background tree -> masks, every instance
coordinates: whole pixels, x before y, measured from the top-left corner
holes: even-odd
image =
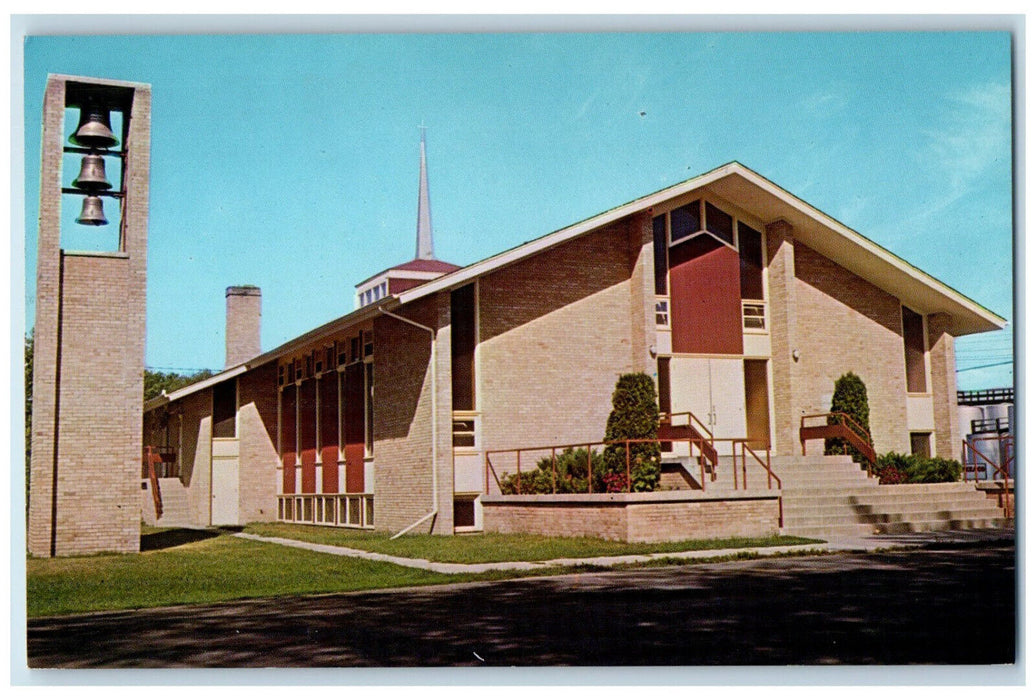
[[[873,447],[873,441],[870,435],[869,416],[869,407],[866,387],[861,378],[851,371],[840,377],[835,383],[830,412],[835,413],[844,413],[851,417],[853,421],[865,430],[867,434],[859,436]],[[856,462],[862,463],[865,459],[860,452],[840,438],[827,438],[825,442],[825,454],[844,454],[847,450]],[[828,419],[828,424],[834,424],[838,422],[836,418],[832,417]]]
[[[145,370],[144,379],[144,393],[143,400],[146,401],[160,395],[163,390],[169,393],[175,390],[189,385],[201,380],[214,376],[215,372],[206,369],[188,375],[171,372],[165,372]]]
[[[605,438],[606,442],[630,439],[641,439],[656,440],[658,435],[659,419],[656,389],[651,377],[643,373],[622,374],[618,380],[612,398],[613,408],[607,420]],[[660,447],[657,442],[631,443],[629,450],[630,477],[633,491],[653,491],[658,485],[660,477]],[[608,490],[625,491],[627,466],[626,449],[624,445],[608,445],[604,452],[606,472],[612,476],[608,481]]]

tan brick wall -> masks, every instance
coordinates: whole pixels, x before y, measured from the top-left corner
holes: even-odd
[[[656,360],[650,355],[650,348],[656,344],[656,329],[654,307],[654,259],[652,217],[645,212],[629,221],[629,238],[631,271],[629,283],[630,291],[630,308],[631,330],[630,342],[631,356],[631,371],[644,372],[652,376],[657,374]]]
[[[795,454],[799,449],[798,434],[800,413],[797,408],[793,388],[798,382],[799,368],[791,356],[797,342],[795,263],[795,243],[790,225],[782,220],[768,225],[766,229],[767,261],[771,350],[771,365],[773,408],[774,414],[771,419],[775,435],[774,449],[777,454]]]
[[[432,390],[430,333],[391,317],[380,317],[374,321],[374,460],[375,527],[379,530],[397,531],[410,525],[430,512],[433,504],[431,467],[432,443]],[[439,516],[432,522],[423,523],[415,532],[452,533],[452,468],[450,372],[449,293],[443,293],[403,307],[396,313],[425,326],[437,328],[437,359],[440,369],[437,380]]]
[[[178,403],[182,414],[182,443],[180,451],[181,467],[181,481],[187,489],[191,522],[201,526],[208,526],[211,521],[211,433],[212,429],[211,416],[211,389],[206,389],[186,397]]]
[[[129,124],[123,250],[107,255],[63,255],[60,250],[61,174],[62,151],[66,137],[64,126],[65,79],[51,76],[45,96],[37,280],[37,301],[33,424],[28,545],[31,553],[38,556],[85,554],[103,551],[139,552],[141,450],[150,123],[150,89],[136,85]]]
[[[227,287],[226,294],[226,326],[225,330],[226,356],[226,367],[234,366],[259,355],[261,351],[261,292],[259,288],[248,286]]]
[[[277,366],[274,361],[239,376],[238,381],[239,408],[238,413],[239,464],[239,517],[241,523],[276,520],[277,512],[277,495],[278,456],[276,447],[277,429]]]
[[[779,507],[777,498],[725,500],[685,499],[669,499],[625,501],[606,496],[576,498],[570,497],[560,502],[550,502],[549,497],[510,497],[502,499],[489,499],[483,504],[485,532],[538,534],[550,536],[590,536],[629,542],[658,542],[691,539],[710,539],[730,537],[762,537],[778,534]]]
[[[779,534],[779,510],[777,497],[766,499],[726,501],[692,501],[650,504],[636,504],[629,506],[627,539],[631,542],[649,542],[691,539],[714,539],[732,537],[764,537]]]
[[[903,452],[910,450],[906,426],[906,384],[900,304],[898,300],[800,243],[795,243],[796,346],[802,353],[794,371],[792,389],[796,442],[799,415],[829,412],[830,404],[821,401],[833,393],[834,383],[844,373],[851,371],[857,374],[866,385],[870,411],[870,428],[876,450],[880,453],[892,450]],[[808,452],[819,454],[824,450],[822,440],[807,444]]]
[[[482,441],[486,450],[602,439],[612,394],[618,376],[632,369],[631,337],[630,236],[627,223],[622,222],[486,276],[479,283],[478,405],[482,413]]]
[[[940,457],[959,460],[961,455],[961,439],[958,417],[956,370],[954,338],[948,332],[950,320],[947,314],[940,313],[927,316],[931,375],[931,387],[935,427],[934,444],[935,454]]]

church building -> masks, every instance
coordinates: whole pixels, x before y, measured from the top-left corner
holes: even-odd
[[[532,447],[601,443],[617,377],[639,371],[655,378],[662,411],[691,414],[728,456],[742,443],[776,458],[800,454],[803,417],[828,412],[835,380],[851,370],[867,384],[874,449],[960,458],[954,338],[1004,328],[1005,320],[736,161],[467,266],[457,266],[434,258],[424,139],[422,135],[416,257],[365,279],[356,286],[356,309],[266,352],[259,347],[260,291],[252,286],[227,288],[227,367],[211,378],[146,402],[144,440],[159,455],[155,479],[144,479],[144,518],[155,523],[155,485],[161,491],[162,524],[224,525],[271,521],[444,534],[484,530],[483,499],[500,498],[499,471],[486,454]],[[805,445],[811,455],[823,451],[822,440]]]

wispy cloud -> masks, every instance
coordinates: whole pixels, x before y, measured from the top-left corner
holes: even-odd
[[[848,92],[845,86],[835,86],[830,89],[809,94],[800,99],[797,107],[800,112],[835,113],[844,110],[848,103]]]
[[[997,166],[1005,166],[1010,156],[1011,132],[1011,94],[1009,84],[988,83],[984,85],[974,86],[957,95],[948,96],[945,100],[946,110],[943,121],[924,132],[927,143],[920,155],[927,161],[927,170],[943,174],[946,179],[944,195],[931,203],[918,217],[926,218],[950,206],[971,190]]]

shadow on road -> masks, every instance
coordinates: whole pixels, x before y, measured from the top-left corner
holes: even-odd
[[[243,602],[152,611],[109,613],[29,622],[29,659],[36,667],[455,666],[473,665],[518,666],[876,664],[995,664],[1015,662],[1015,557],[1012,544],[982,548],[941,547],[937,550],[779,559],[647,569],[394,591]]]

